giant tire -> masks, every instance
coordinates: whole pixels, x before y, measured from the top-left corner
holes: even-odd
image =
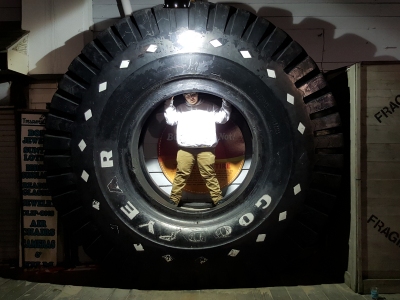
[[[249,258],[255,253],[265,253],[271,245],[283,245],[289,254],[309,248],[316,242],[334,200],[334,194],[340,183],[341,145],[340,120],[333,97],[316,65],[303,49],[286,34],[269,22],[250,13],[221,4],[194,2],[189,9],[165,9],[161,6],[134,12],[97,36],[71,64],[52,100],[46,126],[48,131],[45,139],[47,180],[56,207],[65,225],[71,230],[90,256],[99,261],[124,264],[147,260],[163,262],[192,261],[201,264],[223,258],[231,263],[237,258]],[[166,196],[154,187],[143,165],[143,136],[142,129],[150,114],[160,107],[165,99],[192,90],[226,98],[246,120],[251,137],[252,165],[244,182],[236,191],[224,199],[224,203],[216,208],[202,211],[189,211],[172,207],[166,200]],[[179,39],[183,35],[197,35],[198,45],[181,45]],[[219,40],[218,48],[209,42]],[[266,258],[273,262],[276,257]],[[250,54],[249,59],[241,54]]]

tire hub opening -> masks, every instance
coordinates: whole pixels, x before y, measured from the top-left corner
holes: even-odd
[[[176,139],[176,126],[171,126],[165,123],[163,114],[163,104],[156,111],[150,115],[146,122],[148,124],[144,128],[144,148],[143,155],[146,169],[155,186],[159,188],[167,197],[170,195],[177,167],[177,152],[179,149]],[[216,124],[216,131],[218,142],[215,151],[216,158],[214,168],[216,172],[216,176],[221,188],[224,198],[236,190],[243,181],[247,174],[251,164],[251,159],[250,155],[246,155],[246,151],[252,148],[248,145],[247,150],[245,140],[249,141],[252,137],[245,137],[241,128],[246,123],[241,115],[234,109],[233,118],[224,124]],[[195,162],[190,176],[184,189],[180,205],[184,209],[200,209],[213,207],[209,192],[202,177],[199,172],[197,164]],[[203,93],[200,95],[218,106],[221,106],[221,99],[213,95]],[[181,95],[177,95],[174,99],[176,106],[185,101]],[[157,161],[153,158],[156,152]]]

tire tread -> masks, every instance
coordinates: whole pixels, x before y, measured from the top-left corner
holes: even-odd
[[[59,89],[64,91],[69,94],[77,98],[81,99],[86,91],[87,89],[86,85],[81,82],[79,82],[74,78],[72,78],[69,74],[65,74],[61,80],[59,84]]]
[[[273,56],[275,52],[277,52],[285,42],[287,40],[288,36],[284,31],[279,28],[275,27],[272,31],[270,35],[269,35],[259,44],[258,49],[260,50],[262,57],[267,58],[269,58]]]
[[[188,26],[189,30],[194,30],[197,32],[201,33],[205,33],[207,30],[207,24],[210,5],[209,3],[205,2],[195,2],[191,4],[193,6],[189,11],[189,22]]]
[[[246,11],[239,9],[237,9],[235,13],[231,15],[228,21],[228,23],[225,30],[225,34],[231,35],[237,38],[241,38],[246,28],[247,23],[250,17],[250,13]]]
[[[70,99],[67,98],[61,95],[56,92],[53,97],[51,103],[50,108],[53,109],[64,112],[65,113],[74,116],[76,115],[76,111],[79,106],[79,104]]]
[[[127,17],[120,20],[114,24],[114,26],[119,35],[122,39],[126,47],[128,47],[142,40],[141,36],[137,28],[133,23],[130,17]]]
[[[57,135],[45,134],[44,141],[45,149],[48,150],[61,150],[65,151],[66,150],[70,150],[71,144],[71,139],[68,137],[61,136]]]
[[[94,66],[100,70],[101,68],[102,70],[103,65],[107,63],[112,59],[109,55],[109,54],[104,51],[97,45],[96,44],[94,40],[87,45],[83,48],[82,53]]]
[[[144,9],[142,10],[136,11],[132,13],[132,18],[133,18],[143,40],[156,36],[159,34],[159,30],[154,16],[151,9]]]
[[[224,32],[225,31],[229,15],[230,7],[224,4],[218,3],[215,6],[210,9],[210,12],[207,26],[207,30],[212,31]]]
[[[65,132],[69,133],[73,131],[73,127],[74,125],[73,120],[58,116],[52,113],[49,113],[46,119],[46,128],[58,131]]]
[[[267,20],[261,17],[257,17],[257,18],[253,23],[246,31],[243,36],[243,40],[254,45],[254,46],[258,46],[262,40],[270,24]]]
[[[94,76],[96,76],[98,72],[96,69],[88,65],[84,60],[83,56],[79,56],[73,60],[68,69],[69,71],[89,84]]]
[[[97,39],[101,42],[103,46],[107,51],[110,55],[111,57],[115,57],[118,54],[125,50],[126,48],[125,44],[121,41],[119,37],[114,33],[111,27],[110,27],[105,30],[97,35]]]

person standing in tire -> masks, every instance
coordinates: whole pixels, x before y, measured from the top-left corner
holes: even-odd
[[[180,202],[183,189],[192,171],[193,166],[196,160],[201,175],[210,193],[214,205],[217,205],[219,201],[223,198],[219,183],[216,177],[216,173],[214,168],[215,158],[215,148],[218,142],[216,131],[216,124],[221,124],[226,123],[229,119],[231,111],[231,105],[223,99],[221,108],[199,97],[198,93],[193,93],[183,94],[186,102],[180,105],[176,109],[173,103],[173,97],[165,102],[165,110],[164,114],[167,124],[172,126],[177,125],[176,133],[179,149],[177,155],[177,171],[172,186],[170,198],[176,206]]]

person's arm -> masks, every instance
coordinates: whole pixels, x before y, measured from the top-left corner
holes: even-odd
[[[222,99],[222,104],[221,108],[214,113],[215,122],[219,124],[223,124],[227,122],[229,120],[231,112],[231,105],[224,99]]]
[[[172,97],[172,98],[165,101],[164,109],[165,107],[164,115],[167,124],[172,126],[177,124],[178,120],[178,114],[174,105],[173,104],[173,98],[175,97]]]

